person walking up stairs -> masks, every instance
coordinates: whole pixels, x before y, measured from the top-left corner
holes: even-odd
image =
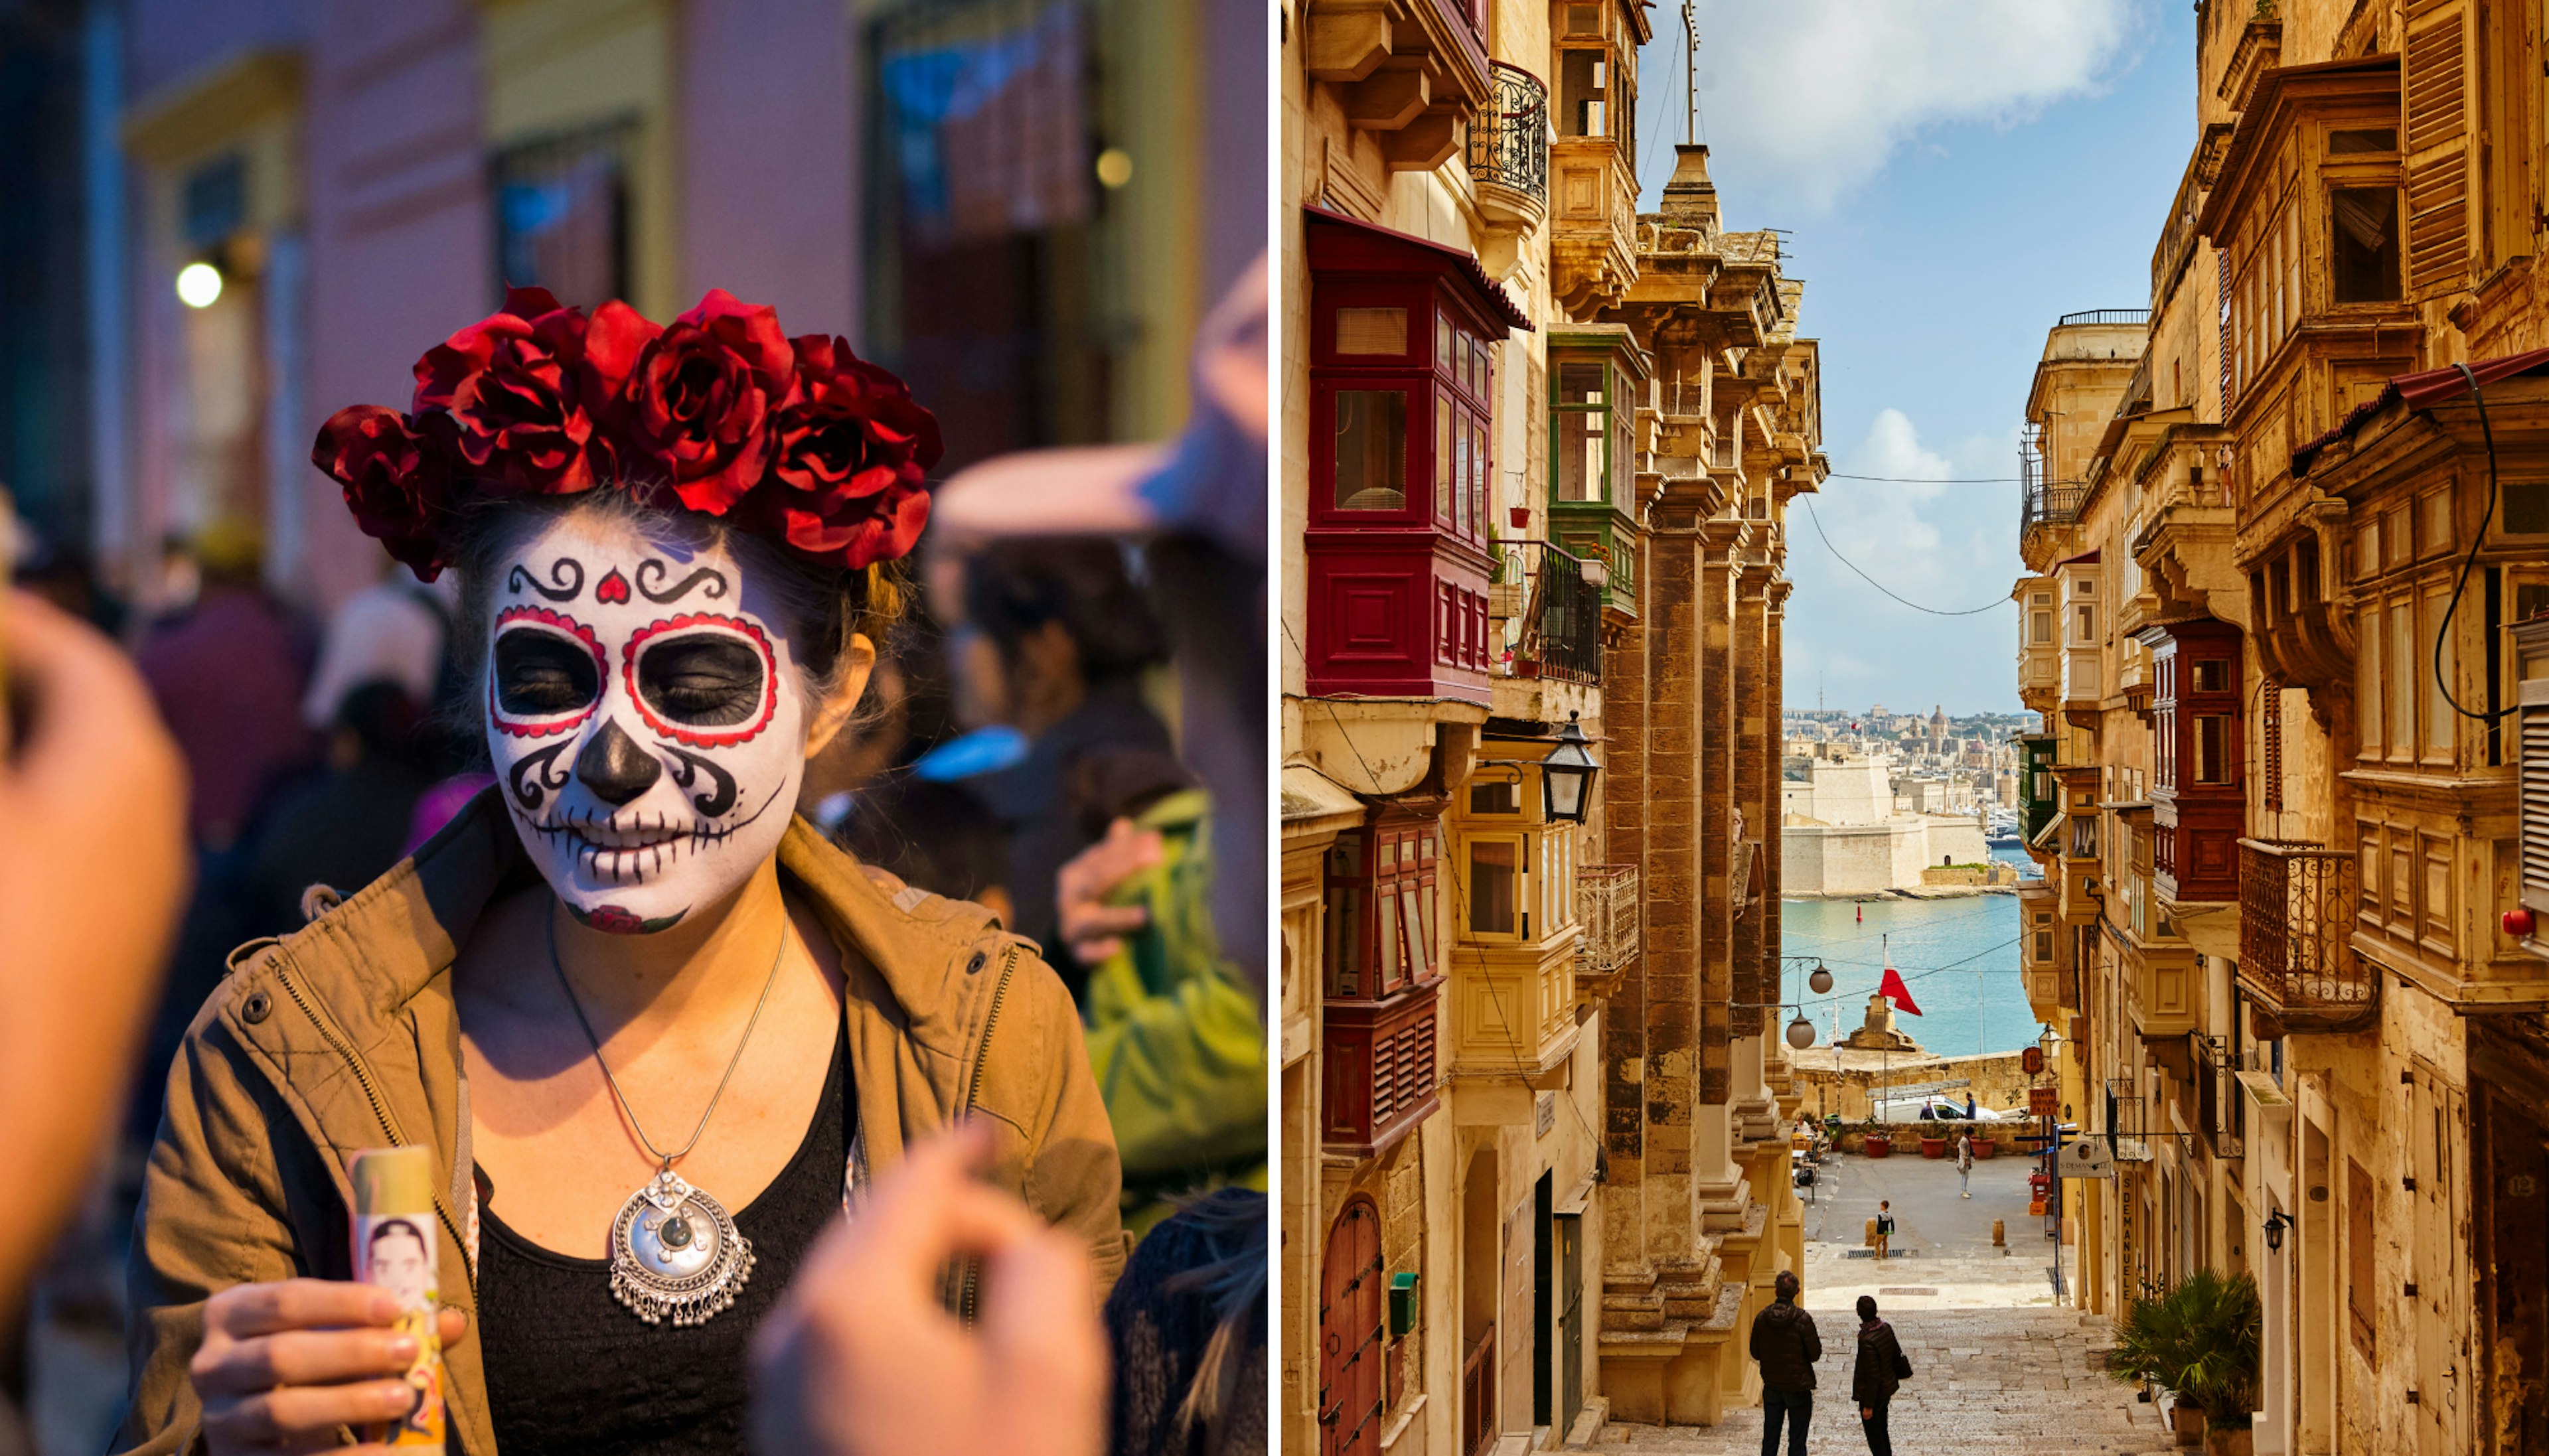
[[[1782,1270],[1774,1279],[1774,1304],[1755,1316],[1748,1342],[1749,1355],[1759,1364],[1762,1387],[1763,1431],[1760,1456],[1776,1456],[1783,1416],[1788,1429],[1788,1456],[1805,1456],[1815,1383],[1814,1365],[1822,1358],[1823,1346],[1813,1317],[1795,1304],[1802,1285],[1795,1272]]]
[[[1902,1380],[1912,1372],[1891,1325],[1877,1318],[1877,1301],[1871,1296],[1861,1295],[1855,1303],[1861,1322],[1852,1379],[1852,1400],[1858,1407],[1871,1456],[1893,1456],[1887,1424],[1890,1404]]]

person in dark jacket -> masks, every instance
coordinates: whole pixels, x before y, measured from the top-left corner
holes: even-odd
[[[1793,1271],[1781,1271],[1774,1281],[1775,1303],[1755,1316],[1749,1339],[1749,1354],[1760,1365],[1764,1421],[1760,1456],[1776,1456],[1783,1417],[1788,1425],[1788,1456],[1805,1456],[1815,1378],[1814,1367],[1824,1350],[1813,1317],[1795,1305],[1801,1282]]]
[[[1887,1424],[1889,1404],[1899,1387],[1903,1357],[1898,1339],[1890,1324],[1878,1318],[1875,1298],[1862,1295],[1855,1304],[1861,1321],[1852,1378],[1852,1399],[1858,1407],[1871,1456],[1893,1456]]]

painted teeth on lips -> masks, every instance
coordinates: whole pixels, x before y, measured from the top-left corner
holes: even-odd
[[[665,815],[639,816],[624,824],[607,820],[588,821],[574,820],[562,826],[574,837],[597,850],[625,850],[651,848],[692,837],[693,825],[672,823]]]

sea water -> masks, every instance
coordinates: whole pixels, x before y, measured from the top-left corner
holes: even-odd
[[[1786,900],[1781,908],[1785,985],[1776,993],[1789,1006],[1800,1005],[1815,1027],[1817,1046],[1833,1045],[1836,1021],[1841,1038],[1862,1024],[1889,956],[1922,1015],[1898,1012],[1896,1024],[1932,1054],[1947,1056],[2018,1050],[2035,1042],[2041,1031],[2026,1000],[2021,963],[2019,901],[2009,893],[1988,893],[1948,899]],[[1805,982],[1813,966],[1797,957],[1819,957],[1835,978],[1834,991],[1818,997]],[[1779,1015],[1782,1027],[1793,1013]]]

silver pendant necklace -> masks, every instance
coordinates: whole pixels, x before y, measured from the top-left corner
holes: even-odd
[[[565,974],[556,947],[554,912],[547,921],[547,946],[552,967],[614,1096],[640,1143],[659,1162],[656,1174],[626,1200],[613,1222],[609,1242],[613,1294],[617,1301],[648,1324],[697,1325],[729,1308],[753,1271],[756,1255],[725,1208],[675,1172],[674,1164],[696,1147],[733,1075],[769,997],[788,943],[788,924],[783,912],[780,940],[764,989],[726,1070],[688,1142],[670,1153],[658,1149],[646,1134],[603,1054],[601,1043]]]

